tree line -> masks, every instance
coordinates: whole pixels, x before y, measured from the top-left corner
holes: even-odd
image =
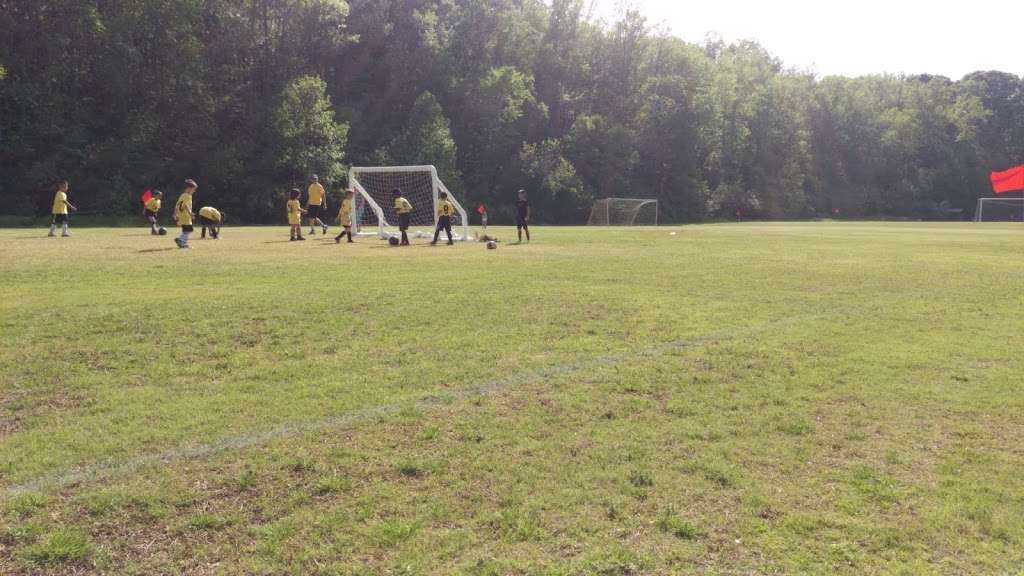
[[[344,186],[347,166],[434,164],[447,185],[469,206],[486,203],[494,220],[511,220],[516,189],[529,189],[537,222],[582,223],[594,199],[608,197],[657,198],[664,221],[690,222],[726,218],[900,217],[924,218],[969,216],[978,197],[988,195],[988,171],[1024,161],[1024,80],[1008,72],[976,72],[956,81],[940,76],[821,77],[790,68],[754,41],[689,43],[655,29],[639,11],[626,10],[612,23],[593,22],[581,0],[0,0],[0,212],[26,215],[46,211],[55,180],[68,177],[82,210],[126,215],[137,212],[141,190],[160,187],[174,196],[185,177],[199,180],[201,201],[226,209],[239,221],[281,222],[285,192],[316,172],[336,196]]]

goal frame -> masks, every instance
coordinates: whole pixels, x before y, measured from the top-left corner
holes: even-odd
[[[352,217],[353,230],[356,235],[367,236],[375,235],[382,239],[386,239],[392,236],[386,228],[394,228],[398,224],[388,222],[382,208],[365,188],[359,180],[359,174],[406,173],[429,173],[431,180],[432,209],[434,230],[436,229],[438,218],[437,210],[441,191],[446,193],[448,201],[452,203],[461,218],[461,233],[457,239],[465,241],[470,240],[469,229],[469,222],[467,212],[441,180],[434,165],[422,165],[420,166],[363,167],[351,167],[348,174],[349,185],[362,199],[377,218],[377,231],[374,233],[362,231],[363,226],[354,210]]]
[[[985,198],[979,198],[977,205],[974,221],[978,223],[984,222],[984,210],[986,203],[1013,204],[1020,204],[1021,222],[1024,222],[1024,197],[987,197]]]
[[[604,198],[595,200],[591,210],[591,214],[588,220],[588,225],[601,226],[634,226],[636,217],[644,207],[653,204],[654,208],[654,226],[658,226],[660,207],[658,199],[638,198]],[[611,204],[616,201],[621,201],[634,202],[638,203],[635,209],[634,218],[633,222],[626,224],[613,224],[611,220]],[[604,203],[605,217],[605,224],[593,224],[594,217],[597,212],[600,203]]]

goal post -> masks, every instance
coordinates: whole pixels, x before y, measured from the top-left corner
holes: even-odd
[[[658,201],[653,199],[606,198],[596,200],[592,207],[588,225],[597,226],[635,226],[658,225]]]
[[[1013,198],[979,198],[975,215],[975,222],[1024,222],[1024,197],[1017,197]]]
[[[420,227],[419,232],[432,235],[437,225],[437,208],[440,198],[440,193],[444,192],[457,211],[451,222],[457,240],[469,240],[469,221],[465,209],[440,179],[434,166],[420,166],[372,167],[354,167],[350,169],[348,181],[355,194],[352,218],[353,232],[358,235],[388,238],[397,231],[398,216],[394,208],[393,189],[400,189],[413,208],[410,218],[410,228]]]

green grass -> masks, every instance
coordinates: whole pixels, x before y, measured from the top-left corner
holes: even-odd
[[[71,239],[44,239],[45,230],[0,230],[0,574],[683,574],[1019,574],[1024,559],[1024,363],[1024,227],[1009,225],[867,223],[720,225],[649,229],[538,228],[532,245],[388,248],[375,241],[288,243],[285,228],[227,228],[222,240],[179,252],[169,240],[131,229],[76,229]]]

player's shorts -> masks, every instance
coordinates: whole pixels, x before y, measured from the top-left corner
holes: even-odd
[[[53,214],[53,223],[57,224],[61,224],[67,222],[68,222],[68,214]]]
[[[407,231],[409,227],[410,223],[410,213],[403,213],[398,215],[399,223],[399,227],[400,231]]]
[[[308,205],[307,208],[307,218],[311,220],[319,218],[321,215],[322,205]]]
[[[289,225],[292,226],[296,226],[301,225],[301,220],[300,216],[296,215],[290,215],[288,218]]]
[[[199,220],[202,227],[216,227],[220,225],[220,223],[204,216],[200,216]]]
[[[147,221],[151,222],[155,222],[157,218],[157,213],[147,209],[147,210],[144,211],[144,216]]]
[[[450,232],[451,226],[451,216],[439,216],[437,223],[437,230],[449,230]]]
[[[194,232],[194,227],[191,225],[182,225],[181,228],[182,232],[187,232],[189,233]]]
[[[516,227],[519,229],[523,229],[528,228],[528,223],[526,219],[525,218],[517,217],[516,223]]]

